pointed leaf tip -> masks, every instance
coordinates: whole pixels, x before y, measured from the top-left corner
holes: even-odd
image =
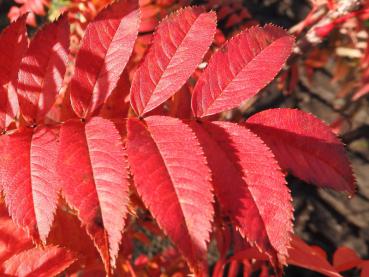
[[[336,269],[312,247],[308,245],[300,238],[296,236],[292,236],[291,245],[289,252],[288,264],[294,265],[321,273],[329,277],[342,277]]]
[[[192,108],[193,112],[196,117],[203,117],[215,114],[238,106],[244,101],[255,95],[271,81],[278,73],[291,53],[294,40],[286,31],[281,28],[271,25],[267,25],[263,27],[253,27],[239,34],[234,37],[212,56],[207,67],[196,84],[192,99]]]
[[[37,241],[45,242],[51,227],[53,220],[58,198],[58,192],[60,188],[59,181],[55,175],[58,146],[57,138],[58,136],[58,130],[53,128],[43,127],[44,128],[27,129],[8,136],[3,136],[2,142],[6,143],[2,153],[1,164],[2,169],[1,174],[1,180],[5,197],[5,203],[14,222],[28,231],[31,237]]]
[[[135,186],[142,199],[163,231],[168,235],[183,254],[193,268],[202,268],[205,261],[207,247],[213,214],[214,213],[212,204],[213,198],[209,172],[204,155],[198,142],[190,128],[180,120],[168,117],[158,116],[152,116],[145,119],[145,123],[136,119],[129,119],[127,125],[128,130],[127,145],[128,158]]]
[[[41,121],[54,103],[57,96],[62,85],[68,59],[69,43],[69,25],[67,15],[63,15],[56,21],[46,25],[38,32],[32,40],[29,47],[22,60],[18,74],[18,79],[17,90],[20,108],[22,114],[27,123],[31,125],[35,124]]]
[[[216,29],[216,14],[213,12],[203,13],[203,9],[196,7],[197,8],[188,7],[172,14],[165,18],[159,25],[154,35],[153,42],[142,64],[136,72],[132,83],[131,92],[131,104],[136,113],[141,116],[157,107],[177,92],[189,78],[203,58],[212,42]]]
[[[4,85],[9,82],[15,70],[18,70],[19,63],[27,46],[26,20],[26,16],[24,15],[13,22],[1,32],[0,37],[0,84]]]
[[[26,15],[19,18],[2,31],[0,35],[0,132],[7,129],[7,128],[14,120],[19,110],[19,106],[16,92],[17,76],[21,60],[27,48],[28,44],[26,25]]]
[[[76,114],[81,118],[86,118],[90,116],[102,106],[114,89],[132,53],[134,44],[137,38],[140,20],[140,13],[138,7],[138,1],[130,0],[121,0],[110,5],[100,12],[93,21],[89,23],[82,41],[82,45],[77,55],[74,75],[71,82],[71,104]]]
[[[94,117],[84,123],[79,120],[71,120],[63,124],[60,131],[60,148],[57,168],[62,184],[62,190],[68,204],[78,212],[78,217],[86,228],[87,233],[93,240],[103,260],[107,272],[111,272],[115,265],[123,230],[125,217],[127,212],[129,182],[128,181],[126,159],[120,134],[115,125],[112,121],[98,117]]]
[[[49,245],[42,248],[32,248],[21,252],[13,256],[3,263],[0,270],[5,276],[55,276],[62,272],[66,269],[76,260],[76,256],[67,249],[51,245]]]
[[[247,129],[234,123],[218,122],[204,122],[200,124],[196,122],[191,122],[191,126],[199,140],[206,156],[212,173],[213,185],[223,213],[230,217],[234,225],[248,242],[258,248],[261,252],[266,253],[274,266],[285,264],[292,228],[293,209],[291,201],[292,199],[283,175],[278,164],[269,148],[255,135]]]
[[[355,191],[355,179],[344,146],[335,135],[330,128],[317,118],[305,112],[293,109],[281,108],[283,109],[271,109],[256,114],[247,120],[246,126],[262,138],[265,142],[272,150],[282,168],[289,171],[297,177],[307,182],[315,184],[321,187],[327,187],[341,191],[345,191],[352,195]]]

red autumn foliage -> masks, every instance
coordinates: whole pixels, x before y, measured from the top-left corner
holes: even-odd
[[[169,259],[186,260],[191,271],[199,276],[207,274],[206,252],[213,232],[221,237],[224,231],[220,226],[229,224],[238,233],[241,251],[251,251],[260,261],[268,260],[278,273],[285,264],[296,264],[322,271],[329,266],[317,259],[317,267],[305,264],[306,246],[292,235],[293,211],[290,192],[283,177],[285,170],[308,182],[353,194],[355,190],[355,181],[342,144],[323,122],[301,111],[289,109],[274,109],[261,112],[241,123],[222,122],[216,120],[220,113],[235,107],[256,94],[277,75],[292,51],[295,39],[281,28],[271,25],[253,27],[240,32],[213,53],[205,70],[198,70],[199,77],[192,92],[192,75],[207,53],[216,33],[216,14],[197,7],[187,7],[169,15],[158,25],[149,48],[140,62],[130,60],[140,28],[140,8],[136,0],[120,0],[103,9],[87,26],[75,59],[74,71],[69,83],[64,80],[69,55],[69,29],[67,15],[39,30],[27,46],[24,16],[7,28],[0,37],[0,61],[7,66],[0,71],[1,89],[0,183],[8,213],[16,226],[5,215],[1,218],[8,223],[0,225],[18,232],[22,229],[28,233],[17,241],[7,241],[15,251],[8,251],[2,269],[3,274],[48,276],[58,274],[74,262],[67,274],[108,274],[136,271],[129,261],[132,255],[121,250],[129,246],[127,236],[132,236],[130,225],[134,217],[130,215],[146,209],[180,252],[168,251],[160,262],[170,264]],[[71,228],[83,239],[88,235],[96,248],[103,262],[90,257],[91,247],[82,240],[76,248],[60,236],[60,230]],[[135,261],[138,270],[148,261],[142,258]],[[67,104],[58,108],[54,103],[59,97]],[[70,218],[77,215],[82,228]],[[67,92],[60,96],[63,80]],[[57,200],[60,192],[67,205]],[[238,265],[233,263],[231,272],[237,272]],[[131,107],[127,106],[122,99],[129,99]],[[220,259],[219,269],[227,262]],[[130,86],[129,77],[131,73],[134,77]],[[139,68],[132,72],[132,63]],[[259,264],[266,271],[266,264]]]

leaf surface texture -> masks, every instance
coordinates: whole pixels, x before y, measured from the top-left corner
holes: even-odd
[[[29,47],[22,60],[18,74],[18,80],[17,89],[20,108],[24,118],[28,123],[32,125],[40,121],[49,110],[55,101],[63,82],[65,72],[68,59],[69,37],[69,26],[67,16],[64,15],[55,22],[49,24],[39,31],[32,40]]]
[[[42,127],[34,129],[26,129],[17,133],[4,137],[2,142],[6,143],[4,150],[1,164],[4,169],[1,173],[2,184],[5,197],[5,202],[8,208],[9,213],[16,224],[28,230],[31,236],[36,240],[40,239],[45,242],[47,236],[53,221],[55,209],[56,209],[58,192],[60,188],[56,173],[56,167],[58,148],[58,130],[46,127]]]
[[[280,28],[272,25],[267,25],[263,27],[253,27],[244,31],[238,35],[234,37],[212,56],[207,67],[196,84],[193,95],[192,102],[192,108],[193,112],[196,117],[202,117],[218,113],[236,107],[246,100],[255,95],[271,81],[281,69],[291,52],[294,40],[287,32]]]
[[[129,184],[127,178],[126,159],[120,135],[113,122],[99,117],[95,117],[85,123],[78,120],[72,120],[65,123],[60,129],[60,148],[58,162],[58,170],[62,183],[63,192],[69,205],[78,211],[78,216],[97,247],[108,271],[115,266],[115,260],[118,252],[127,209]]]
[[[3,30],[0,36],[0,131],[7,128],[17,114],[19,109],[16,91],[17,77],[19,66],[22,58],[27,48],[28,44],[26,29],[26,15],[21,17],[15,22]]]
[[[152,110],[164,102],[181,88],[194,71],[206,53],[213,39],[216,29],[216,16],[214,12],[202,13],[202,9],[198,8],[185,8],[174,13],[163,20],[160,24],[154,36],[152,44],[142,64],[135,74],[131,89],[131,104],[133,108],[138,115],[142,115]]]
[[[205,122],[199,123],[191,122],[191,126],[199,140],[207,158],[212,174],[214,189],[224,214],[230,217],[243,236],[253,245],[257,246],[259,250],[266,252],[273,262],[285,263],[288,250],[287,249],[292,231],[293,208],[291,204],[291,197],[283,175],[270,149],[255,135],[245,128],[236,124],[223,122]]]
[[[109,6],[99,13],[97,16],[88,26],[82,41],[82,45],[78,53],[76,60],[75,71],[71,83],[71,101],[73,109],[80,118],[86,118],[93,114],[107,99],[114,89],[130,57],[137,37],[140,19],[137,1],[131,0],[121,0]]]
[[[145,119],[145,123],[136,119],[128,119],[128,157],[136,188],[142,199],[160,226],[176,245],[193,266],[201,265],[204,260],[213,215],[212,196],[209,170],[206,164],[205,158],[199,144],[190,128],[181,121],[170,117],[152,116]]]
[[[21,276],[19,277],[32,276],[45,277],[54,276],[60,273],[70,266],[74,262],[75,258],[73,254],[66,249],[54,246],[46,246],[44,249],[40,248],[33,248],[22,252],[12,257],[3,263],[2,268],[2,272],[7,276]]]
[[[297,110],[284,108],[267,110],[256,114],[248,119],[246,125],[254,132],[261,137],[272,150],[282,168],[289,171],[294,175],[307,182],[315,184],[319,186],[331,188],[342,191],[346,191],[352,194],[355,190],[355,181],[352,170],[343,145],[335,135],[330,128],[317,118],[307,113]]]

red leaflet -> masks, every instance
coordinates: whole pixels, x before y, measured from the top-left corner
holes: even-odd
[[[254,132],[261,137],[272,150],[282,168],[289,171],[296,176],[303,180],[323,187],[327,187],[342,191],[346,191],[353,195],[355,188],[355,182],[351,168],[343,145],[332,132],[331,129],[318,119],[311,115],[298,110],[288,109],[271,109],[257,114],[248,119],[246,125]]]
[[[55,214],[55,221],[48,237],[48,243],[64,247],[75,253],[78,259],[68,270],[68,273],[79,271],[84,267],[94,266],[98,265],[100,269],[104,270],[104,266],[101,260],[98,252],[92,240],[88,236],[85,230],[81,225],[81,223],[76,216],[65,210],[65,206],[61,208],[58,208]]]
[[[18,69],[19,69],[19,64],[25,51],[27,47],[27,36],[25,23],[26,19],[26,16],[22,16],[22,17],[3,30],[0,36],[0,84],[4,85],[16,78]]]
[[[69,266],[75,260],[74,256],[69,251],[53,246],[47,246],[44,248],[33,248],[32,241],[23,230],[20,229],[13,223],[8,215],[5,207],[1,204],[0,209],[0,272],[1,276],[53,276],[59,273]]]
[[[5,158],[5,153],[9,137],[5,135],[0,134],[0,190],[2,193],[3,187],[4,178],[3,176],[5,175],[6,169],[4,165],[5,161],[4,156]]]
[[[359,266],[363,261],[356,253],[355,251],[347,247],[342,247],[338,248],[335,252],[333,256],[333,265],[336,270],[340,272],[342,271],[346,271]]]
[[[76,120],[67,121],[60,129],[60,149],[58,161],[58,171],[63,184],[63,191],[68,203],[78,211],[79,218],[86,227],[87,232],[93,239],[103,259],[108,273],[115,264],[115,260],[118,253],[124,221],[127,209],[128,195],[128,188],[129,184],[127,178],[125,157],[121,139],[118,131],[111,121],[99,117],[95,117],[86,123]]]
[[[137,37],[139,25],[139,13],[137,1],[131,0],[121,0],[107,7],[88,25],[78,54],[76,60],[75,72],[71,84],[71,100],[73,108],[77,115],[82,118],[87,118],[97,110],[105,101],[109,96],[115,87],[131,55],[135,41]]]
[[[199,123],[191,122],[191,126],[194,130],[203,148],[212,172],[214,190],[223,210],[232,220],[241,233],[251,245],[256,245],[261,251],[267,253],[272,261],[284,264],[287,254],[287,248],[292,230],[293,209],[291,203],[291,197],[280,169],[272,153],[261,140],[245,128],[231,123],[219,122],[213,123],[205,122]]]
[[[27,16],[25,15],[5,29],[2,32],[0,36],[0,131],[7,128],[17,114],[19,108],[17,99],[16,90],[17,75],[20,63],[28,44],[25,21]]]
[[[190,128],[179,120],[174,118],[158,116],[151,116],[145,120],[147,125],[136,119],[128,119],[128,130],[127,145],[128,157],[136,188],[138,192],[160,226],[182,252],[192,266],[201,267],[204,260],[207,247],[213,214],[211,185],[210,180],[210,173],[198,142]]]
[[[26,249],[32,248],[32,241],[22,229],[18,228],[12,221],[8,214],[4,202],[0,206],[0,264],[3,264],[4,261],[8,259],[12,256]]]
[[[292,236],[291,247],[289,250],[289,254],[288,263],[289,264],[309,269],[314,271],[319,272],[327,276],[334,277],[340,277],[341,275],[330,265],[328,261],[321,256],[321,255],[299,238],[296,236]]]
[[[44,243],[49,232],[53,219],[57,203],[57,195],[59,188],[59,182],[55,175],[57,152],[58,148],[57,141],[57,130],[52,128],[42,127],[42,128],[23,130],[8,137],[1,142],[6,142],[2,157],[1,166],[5,169],[0,172],[2,180],[3,190],[5,194],[5,202],[12,218],[16,224],[28,230],[31,236],[36,240],[41,239]]]
[[[263,27],[253,27],[239,34],[226,43],[223,48],[214,54],[210,60],[209,64],[195,86],[192,102],[192,108],[193,112],[196,117],[202,117],[214,114],[236,107],[243,101],[255,95],[273,79],[280,70],[291,52],[294,40],[287,32],[280,28],[272,25],[267,25]]]
[[[152,110],[164,102],[178,91],[192,74],[206,53],[213,39],[216,29],[216,16],[214,12],[202,13],[202,9],[198,8],[185,8],[165,18],[160,24],[153,38],[153,43],[148,52],[143,63],[136,72],[132,83],[131,92],[131,103],[133,108],[138,115],[142,115]]]
[[[55,276],[63,271],[71,265],[75,260],[74,255],[69,251],[63,248],[60,248],[56,246],[47,246],[43,248],[33,248],[29,250],[26,250],[12,257],[3,263],[1,267],[0,271],[7,276],[33,276],[44,277]]]
[[[369,276],[369,261],[364,261],[361,266],[361,272],[360,277],[364,277]]]
[[[123,118],[127,117],[128,111],[130,107],[129,102],[129,95],[130,83],[128,74],[126,69],[121,75],[116,86],[107,99],[101,110],[99,112],[99,116],[106,118]]]
[[[58,21],[47,25],[40,31],[39,31],[31,42],[29,48],[21,62],[20,69],[18,75],[18,82],[17,89],[20,108],[23,115],[28,124],[35,124],[41,121],[43,117],[49,110],[53,104],[58,93],[61,87],[65,72],[68,58],[69,36],[69,28],[67,16],[63,15]]]

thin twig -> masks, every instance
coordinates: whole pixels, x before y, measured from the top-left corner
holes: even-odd
[[[334,23],[335,21],[344,16],[359,9],[365,0],[341,0],[338,4],[336,8],[327,12],[318,22],[311,26],[309,30],[298,40],[294,48],[293,53],[288,61],[288,65],[294,64],[301,55],[305,54],[318,45],[323,42],[324,36],[320,35],[319,30],[324,27]]]

